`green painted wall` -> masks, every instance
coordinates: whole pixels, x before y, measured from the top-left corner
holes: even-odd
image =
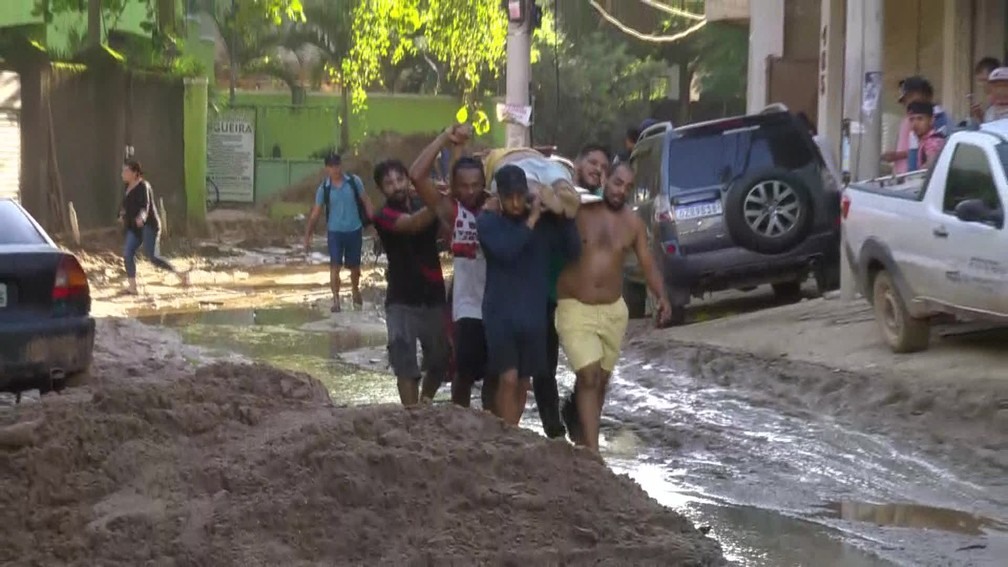
[[[297,107],[291,106],[290,94],[286,92],[270,92],[238,91],[236,98],[237,105],[255,107],[257,111],[257,152],[260,157],[272,158],[274,145],[279,145],[281,158],[301,159],[321,150],[337,145],[339,138],[339,119],[342,100],[338,95],[311,93],[304,105]],[[366,109],[359,114],[351,114],[351,143],[356,144],[368,136],[385,131],[392,131],[404,134],[439,132],[454,120],[460,103],[452,97],[441,97],[418,95],[395,95],[375,93],[368,96]],[[504,126],[492,121],[491,130],[484,140],[495,145],[504,145]],[[493,117],[493,107],[487,106],[486,111]]]
[[[72,44],[72,37],[87,37],[87,13],[85,4],[84,10],[77,12],[69,12],[56,15],[51,23],[47,26],[45,41],[46,47],[54,53],[61,54],[68,52]],[[43,24],[41,16],[33,15],[35,0],[0,0],[0,28],[30,24]],[[114,25],[116,30],[145,36],[149,35],[140,25],[148,19],[147,0],[130,0]],[[179,2],[177,6],[181,7],[183,3]],[[112,25],[113,21],[105,24]]]
[[[208,120],[208,84],[205,78],[185,79],[185,92],[183,112],[184,128],[185,185],[187,217],[190,227],[200,232],[205,225],[206,219],[207,136]]]

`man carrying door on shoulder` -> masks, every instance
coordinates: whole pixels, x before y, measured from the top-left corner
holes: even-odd
[[[340,297],[340,273],[343,266],[350,270],[352,298],[355,307],[361,307],[363,302],[359,287],[364,227],[370,225],[374,212],[373,206],[363,187],[361,180],[357,175],[346,175],[342,170],[341,155],[331,154],[325,160],[326,178],[316,191],[315,202],[308,220],[304,243],[306,250],[310,248],[311,241],[317,221],[324,211],[327,223],[327,241],[330,258],[330,283],[333,299],[332,312],[339,312],[341,308]]]
[[[555,314],[555,322],[560,342],[576,377],[572,398],[565,403],[562,413],[571,441],[598,453],[600,418],[610,378],[618,360],[628,322],[628,312],[622,296],[623,268],[626,255],[631,252],[637,256],[649,287],[656,298],[659,322],[666,323],[671,313],[660,272],[655,266],[647,244],[646,227],[638,215],[626,205],[627,193],[633,189],[634,173],[628,163],[620,162],[612,167],[606,177],[601,202],[583,205],[577,213],[576,222],[581,241],[581,256],[562,270],[558,283],[558,301]]]

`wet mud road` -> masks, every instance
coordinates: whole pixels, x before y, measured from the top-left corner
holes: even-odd
[[[1003,478],[977,479],[966,463],[952,467],[927,458],[925,450],[879,435],[863,434],[816,414],[781,409],[755,393],[723,388],[639,359],[631,347],[615,373],[605,414],[603,451],[610,467],[637,480],[654,499],[686,515],[699,526],[709,526],[730,559],[741,565],[1003,565],[1008,553],[1008,491]],[[395,386],[384,365],[384,327],[374,313],[344,313],[332,318],[308,306],[270,309],[223,311],[145,317],[145,323],[175,328],[188,343],[232,352],[287,369],[308,372],[321,380],[336,403],[352,405],[397,400]],[[540,431],[535,408],[530,403],[522,425]],[[567,371],[560,376],[563,389],[570,388],[574,377]],[[447,388],[443,388],[437,400],[447,402]]]

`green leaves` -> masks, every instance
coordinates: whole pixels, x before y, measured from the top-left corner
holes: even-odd
[[[477,109],[474,113],[472,124],[474,133],[479,137],[490,132],[490,122],[489,117],[483,110]],[[461,106],[456,113],[456,120],[459,124],[463,124],[469,122],[469,109],[465,106]]]

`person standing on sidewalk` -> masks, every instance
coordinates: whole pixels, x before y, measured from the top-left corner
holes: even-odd
[[[467,142],[470,135],[465,125],[454,125],[449,127],[420,153],[410,170],[410,176],[419,196],[430,210],[435,211],[443,223],[451,228],[450,247],[453,258],[451,314],[453,325],[456,371],[452,384],[452,402],[463,407],[470,407],[473,383],[486,379],[487,350],[482,313],[483,296],[486,283],[486,260],[477,236],[476,222],[484,203],[486,182],[483,165],[480,161],[471,157],[459,157],[450,168],[450,194],[442,194],[429,174],[435,163],[449,146],[459,148]],[[492,409],[494,390],[489,381],[483,381],[482,400],[484,409]]]
[[[445,287],[437,245],[440,224],[435,211],[410,197],[411,187],[407,169],[399,160],[388,160],[377,164],[374,173],[375,182],[386,197],[386,202],[373,219],[388,260],[386,305],[385,303],[389,361],[396,378],[401,401],[406,406],[431,401],[445,378],[449,365],[449,345],[444,318],[446,307]],[[417,364],[417,341],[421,346],[425,373]]]
[[[122,179],[126,187],[123,197],[119,215],[124,227],[124,267],[127,274],[128,282],[126,293],[133,295],[138,293],[136,278],[136,254],[141,248],[147,258],[155,267],[178,275],[184,285],[188,283],[188,275],[181,273],[158,254],[158,247],[161,224],[150,183],[144,178],[141,163],[129,159],[122,168]]]
[[[355,307],[360,308],[363,303],[359,285],[363,240],[363,229],[370,224],[374,213],[373,205],[364,190],[363,184],[357,175],[343,173],[340,154],[330,154],[325,160],[326,177],[316,191],[315,202],[309,217],[304,242],[305,250],[309,249],[317,221],[324,211],[327,224],[327,242],[330,259],[330,284],[333,300],[331,311],[335,313],[341,310],[340,295],[341,282],[340,274],[343,267],[349,268],[350,273],[352,300]]]

